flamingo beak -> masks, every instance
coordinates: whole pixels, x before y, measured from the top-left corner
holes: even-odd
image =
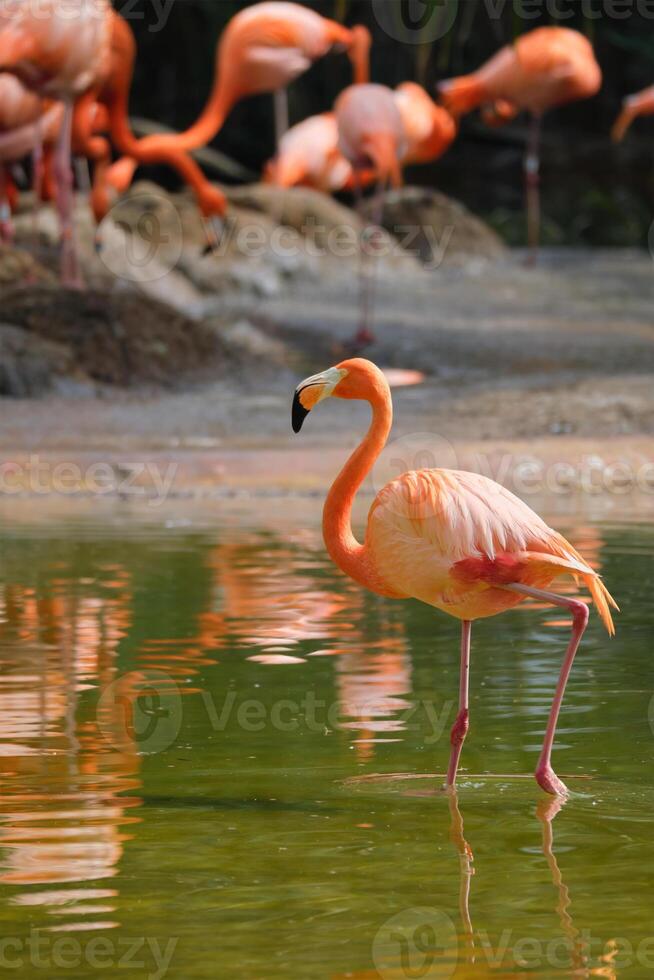
[[[310,377],[301,382],[295,390],[292,408],[292,428],[295,433],[299,433],[306,417],[314,406],[326,398],[331,396],[339,383],[346,375],[347,371],[334,367]]]

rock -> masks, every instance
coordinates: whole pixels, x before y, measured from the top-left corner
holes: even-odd
[[[68,347],[77,367],[94,381],[115,386],[150,385],[176,387],[186,382],[216,377],[224,366],[225,351],[216,332],[209,326],[184,317],[162,303],[134,294],[93,290],[82,292],[47,286],[13,287],[3,297],[2,315],[7,321],[32,335]]]
[[[439,192],[427,188],[405,187],[390,191],[386,196],[384,205],[383,226],[404,244],[405,250],[412,252],[429,268],[437,268],[441,266],[462,266],[479,259],[498,260],[506,254],[507,248],[497,234],[463,205]],[[371,214],[375,203],[369,200],[366,204],[366,213]]]
[[[220,327],[221,335],[229,348],[250,358],[263,359],[269,364],[287,366],[294,357],[284,343],[268,334],[250,321],[242,318],[232,323],[226,324]]]
[[[63,344],[53,342],[33,334],[28,331],[7,323],[0,323],[0,395],[18,398],[38,397],[54,388],[57,379],[76,370],[72,350]]]
[[[55,282],[56,278],[54,274],[37,262],[25,249],[4,244],[0,244],[0,284],[12,284],[19,281],[32,282]]]
[[[342,276],[344,271],[355,278],[358,273],[357,264],[360,253],[361,237],[367,226],[365,221],[354,211],[324,193],[308,188],[280,189],[268,184],[254,184],[243,187],[225,188],[230,204],[230,210],[244,209],[263,212],[277,225],[281,224],[297,232],[303,244],[303,251],[314,259],[314,266],[323,271],[325,264],[332,262],[337,264],[338,275]],[[379,237],[376,248],[383,271],[420,275],[420,263],[403,248],[396,238],[384,233]]]

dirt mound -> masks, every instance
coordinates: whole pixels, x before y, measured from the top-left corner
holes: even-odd
[[[21,281],[38,282],[47,282],[52,283],[56,282],[56,275],[35,260],[28,252],[23,249],[0,243],[0,287],[4,288],[8,284],[13,284]]]
[[[224,348],[215,330],[204,324],[189,319],[152,299],[128,293],[80,292],[42,285],[9,289],[3,296],[2,317],[4,322],[53,342],[70,351],[77,370],[97,382],[120,387],[130,387],[138,384],[174,388],[195,379],[214,378],[224,360]]]
[[[502,258],[507,252],[506,246],[494,231],[459,202],[431,189],[411,186],[388,192],[384,201],[383,226],[403,243],[405,248],[414,253],[428,266],[460,266],[479,258],[490,260]],[[366,212],[371,218],[375,203],[369,200],[366,204]]]
[[[52,389],[60,378],[75,373],[72,352],[67,346],[50,341],[8,324],[0,323],[0,396],[23,398],[38,396]]]

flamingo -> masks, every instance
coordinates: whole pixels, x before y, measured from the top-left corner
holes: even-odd
[[[129,187],[139,163],[147,165],[165,164],[176,170],[184,181],[193,189],[203,216],[208,220],[214,237],[218,237],[220,222],[226,211],[226,200],[222,192],[208,181],[195,161],[181,148],[170,143],[170,138],[156,136],[140,141],[133,135],[129,123],[129,98],[136,55],[136,42],[129,24],[116,11],[109,15],[110,37],[110,54],[108,70],[97,86],[87,91],[77,104],[74,119],[74,141],[79,153],[88,156],[97,162],[92,194],[92,206],[98,223],[106,214],[109,207],[108,188],[112,187],[121,193]],[[112,165],[110,145],[100,132],[109,133],[118,150],[126,156]]]
[[[638,93],[629,96],[624,99],[622,109],[611,131],[611,137],[614,142],[621,142],[632,123],[637,117],[654,114],[654,84]]]
[[[363,174],[372,168],[377,178],[377,203],[372,223],[378,228],[381,223],[384,189],[390,184],[398,188],[402,183],[401,161],[407,149],[407,140],[401,115],[392,90],[382,85],[368,84],[354,84],[343,91],[335,103],[335,112],[339,136],[339,148],[353,168],[355,190],[359,199]],[[362,249],[361,296],[361,316],[359,328],[354,340],[354,346],[359,349],[375,339],[370,328],[373,280],[367,269],[367,249]]]
[[[292,409],[292,430],[299,432],[309,411],[327,397],[367,401],[373,410],[370,430],[337,477],[328,494],[323,511],[323,535],[328,552],[337,566],[354,580],[380,596],[397,599],[413,597],[461,620],[459,711],[451,733],[451,750],[446,786],[455,786],[462,746],[469,726],[468,684],[472,622],[514,608],[528,597],[570,611],[573,621],[571,637],[562,666],[535,775],[542,790],[563,797],[568,790],[552,768],[551,756],[560,708],[573,661],[590,616],[585,602],[549,591],[550,584],[565,574],[583,581],[610,636],[615,632],[609,606],[618,607],[600,578],[567,541],[517,497],[487,477],[463,471],[432,469],[406,472],[385,486],[377,495],[370,509],[364,543],[357,542],[350,523],[354,496],[385,446],[392,424],[392,401],[389,386],[382,372],[370,361],[355,357],[302,381],[295,390]]]
[[[327,112],[304,120],[287,131],[282,138],[277,156],[267,164],[264,179],[281,187],[303,185],[327,192],[353,189],[354,177],[352,165],[340,151],[338,126],[334,112]],[[420,85],[410,82],[400,84],[393,95],[404,126],[406,141],[406,148],[401,164],[426,163],[442,155],[456,136],[456,124],[448,112],[434,102]],[[358,175],[358,184],[366,186],[375,181],[376,175],[373,169]]]
[[[288,126],[287,86],[334,46],[344,47],[353,63],[355,82],[367,82],[369,75],[370,32],[361,24],[349,29],[296,3],[274,0],[250,6],[236,14],[227,25],[217,45],[214,84],[205,108],[194,124],[183,133],[161,137],[165,142],[187,151],[205,146],[216,136],[234,105],[242,99],[256,94],[274,93],[277,147]],[[154,137],[147,137],[142,142],[146,148]]]
[[[0,74],[0,241],[8,242],[12,241],[11,213],[15,198],[15,190],[7,167],[31,153],[34,160],[34,185],[37,196],[40,191],[40,180],[41,148],[44,140],[53,140],[60,127],[63,109],[59,103],[48,102],[25,88],[19,80],[10,74]]]
[[[455,120],[443,107],[436,104],[423,87],[413,82],[404,82],[395,89],[395,99],[404,127],[407,144],[402,160],[403,165],[428,163],[440,157],[449,147],[456,136],[457,126]]]
[[[264,174],[266,181],[286,188],[302,185],[326,192],[339,191],[351,185],[353,180],[352,166],[339,150],[338,126],[334,112],[327,112],[306,119],[289,129],[281,138],[276,157],[267,164]]]
[[[524,164],[528,215],[528,241],[531,262],[535,261],[540,235],[540,133],[543,114],[552,107],[594,96],[601,88],[602,74],[589,40],[575,30],[559,27],[541,27],[524,34],[512,45],[505,46],[477,71],[469,75],[441,82],[438,87],[444,105],[456,117],[468,112],[481,105],[489,111],[488,121],[501,122],[523,110],[529,111],[532,118]]]
[[[74,102],[85,92],[105,76],[109,66],[110,26],[110,6],[107,0],[75,0],[67,5],[66,16],[62,16],[58,0],[40,0],[39,5],[27,0],[0,0],[0,71],[7,71],[17,76],[25,86],[39,95],[60,100],[65,108],[57,142],[54,164],[57,192],[57,200],[62,232],[62,279],[66,284],[76,286],[80,284],[72,216],[73,204],[73,176],[71,164],[71,141]]]

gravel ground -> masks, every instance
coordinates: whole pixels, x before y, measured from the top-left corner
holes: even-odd
[[[452,440],[523,439],[572,436],[605,439],[612,436],[646,436],[654,433],[654,317],[652,313],[652,262],[648,254],[629,251],[546,251],[536,269],[527,269],[518,252],[496,262],[472,261],[466,266],[378,282],[375,344],[365,354],[382,365],[422,370],[426,376],[425,384],[395,391],[396,432],[432,431]],[[358,320],[356,285],[352,277],[331,274],[327,279],[289,282],[288,289],[266,298],[230,292],[220,296],[211,328],[239,355],[216,369],[216,379],[190,389],[152,394],[106,388],[90,399],[86,388],[35,399],[3,399],[0,444],[4,449],[114,448],[129,449],[289,446],[289,396],[297,379],[341,359]],[[336,446],[353,439],[365,424],[365,406],[334,407],[311,418],[311,444]]]

